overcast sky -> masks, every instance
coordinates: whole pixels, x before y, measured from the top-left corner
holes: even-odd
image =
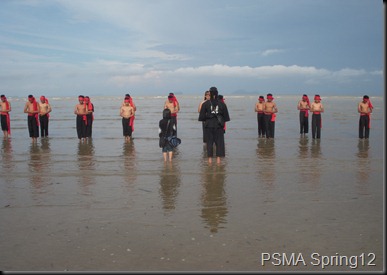
[[[136,96],[148,94],[155,95],[165,95],[170,92],[202,95],[210,86],[216,86],[221,93],[228,94],[237,92],[261,94],[298,94],[302,93],[328,95],[383,95],[384,44],[384,8],[382,0],[174,0],[15,0],[0,0],[0,93],[10,96],[26,96],[30,94],[52,96],[79,95],[122,95],[126,93]]]

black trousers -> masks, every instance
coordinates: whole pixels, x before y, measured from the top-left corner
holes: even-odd
[[[202,121],[202,125],[203,135],[203,143],[206,143],[207,141],[206,132],[205,127],[205,123],[206,122]]]
[[[83,119],[83,115],[77,115],[76,120],[76,126],[78,139],[85,138],[86,138],[86,124],[84,120]]]
[[[129,124],[130,122],[130,118],[122,118],[123,135],[124,136],[131,136],[132,134],[132,128]]]
[[[86,115],[87,119],[86,132],[86,137],[92,137],[92,132],[93,120],[93,116],[92,114],[88,114]]]
[[[264,116],[265,123],[266,137],[269,138],[274,138],[275,128],[275,121],[271,121],[272,117],[272,114],[267,115],[266,113]]]
[[[315,138],[320,139],[321,135],[321,114],[313,114],[312,117],[312,138],[315,139]]]
[[[177,136],[177,116],[171,116],[171,124],[174,123],[175,125],[176,131],[174,128],[172,135]]]
[[[47,115],[41,115],[43,116],[39,116],[40,126],[41,132],[40,130],[41,137],[47,137],[48,135],[48,129],[49,119]]]
[[[213,147],[215,143],[216,149],[216,156],[219,157],[224,157],[225,155],[225,147],[224,136],[224,132],[223,128],[205,128],[207,140],[207,156],[209,157],[213,157]]]
[[[300,134],[304,134],[308,133],[308,117],[305,116],[306,111],[300,111],[299,115],[300,123]]]
[[[7,118],[7,116],[5,115],[1,115],[1,125],[2,131],[8,131]]]
[[[359,119],[359,138],[369,138],[370,129],[369,126],[369,121],[370,119],[368,115],[361,115]]]
[[[264,113],[257,113],[258,132],[258,136],[265,136],[266,134],[265,125],[265,121],[264,117],[265,117]]]
[[[35,115],[33,116],[28,116],[28,124],[29,136],[32,137],[39,137],[39,128],[38,123],[36,119]]]

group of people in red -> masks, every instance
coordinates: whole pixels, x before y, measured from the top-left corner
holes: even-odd
[[[309,97],[304,93],[297,105],[299,111],[300,135],[305,136],[309,131],[309,112],[312,112],[312,139],[321,139],[322,118],[320,114],[324,112],[324,107],[321,101],[320,95],[316,94],[312,103],[310,103]],[[269,93],[267,96],[267,101],[265,102],[264,96],[259,96],[258,101],[255,106],[255,112],[257,112],[258,132],[258,137],[274,138],[275,120],[278,109],[276,105],[273,101],[273,96]],[[358,112],[360,113],[359,126],[359,139],[367,138],[368,140],[371,126],[371,120],[370,116],[373,110],[373,106],[368,95],[364,95],[362,100],[358,105]]]
[[[221,94],[220,96],[216,87],[212,87],[205,92],[204,99],[200,104],[198,108],[199,117],[198,120],[202,121],[203,131],[203,141],[207,146],[209,161],[211,161],[214,145],[216,148],[216,155],[218,159],[224,155],[224,134],[226,130],[226,122],[230,120],[227,107]],[[40,102],[37,101],[33,95],[28,95],[28,100],[25,105],[23,113],[27,113],[28,131],[32,141],[36,141],[39,136],[39,126],[41,137],[48,137],[49,116],[52,109],[45,95],[40,97]],[[299,110],[300,134],[304,136],[309,132],[309,112],[312,112],[312,138],[320,139],[321,135],[322,121],[321,114],[324,110],[320,95],[315,95],[311,104],[308,97],[305,93],[298,103],[297,108]],[[259,96],[258,101],[255,106],[255,112],[257,113],[258,131],[258,137],[274,138],[276,113],[279,112],[273,96],[270,92],[266,97],[266,102],[264,96]],[[78,138],[82,141],[92,137],[92,128],[94,117],[94,106],[89,97],[81,95],[78,98],[79,102],[74,109],[74,113],[76,116],[76,126]],[[120,109],[120,115],[122,119],[123,135],[126,141],[130,141],[134,127],[134,123],[136,107],[131,96],[126,94]],[[369,139],[371,124],[371,114],[373,110],[373,106],[368,95],[364,95],[362,100],[358,105],[358,111],[360,115],[359,122],[359,139]],[[179,102],[174,94],[170,93],[164,105],[163,117],[163,119],[169,121],[170,132],[171,135],[177,136],[177,114],[180,110]],[[7,97],[3,94],[0,103],[1,126],[5,139],[11,135],[11,124],[10,113],[12,109]],[[167,154],[171,160],[173,148],[163,148],[164,159],[167,159]],[[159,133],[164,132],[169,130],[164,128],[167,124],[159,122]]]
[[[33,95],[29,95],[28,100],[25,105],[24,109],[24,113],[28,114],[27,120],[28,126],[29,135],[34,143],[39,136],[39,127],[40,131],[41,137],[47,137],[48,135],[49,113],[52,111],[51,106],[45,96],[40,96],[40,102],[37,101]],[[1,109],[1,125],[5,140],[11,135],[10,114],[11,110],[12,110],[10,102],[7,99],[5,95],[1,95],[1,101],[0,105]]]

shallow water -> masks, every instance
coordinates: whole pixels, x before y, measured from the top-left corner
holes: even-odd
[[[11,116],[12,138],[2,141],[0,173],[0,241],[3,247],[0,253],[0,270],[110,271],[266,271],[270,270],[287,271],[344,271],[360,270],[381,271],[383,264],[383,212],[384,122],[383,97],[371,98],[375,108],[372,117],[370,140],[359,140],[357,104],[361,99],[356,97],[322,97],[325,108],[321,140],[299,137],[297,104],[299,96],[275,96],[279,111],[276,122],[275,140],[257,139],[256,115],[254,111],[255,96],[225,96],[231,119],[227,124],[226,139],[226,156],[220,165],[207,163],[197,108],[202,96],[179,95],[181,110],[178,116],[178,135],[183,142],[176,150],[173,163],[164,163],[158,143],[158,122],[161,118],[165,97],[135,97],[137,110],[132,144],[124,143],[119,112],[122,97],[92,97],[96,112],[93,129],[93,139],[87,143],[80,143],[76,137],[74,108],[78,98],[50,98],[53,109],[50,122],[49,137],[32,144],[28,136],[26,117],[23,113],[24,99],[11,98],[12,109]],[[376,255],[375,265],[361,264],[354,269],[347,265],[312,265],[311,253],[333,256],[337,255],[358,256],[362,253]],[[263,266],[262,253],[302,254],[306,264],[300,263],[296,266],[268,261]]]

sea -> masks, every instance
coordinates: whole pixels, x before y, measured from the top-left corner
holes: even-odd
[[[164,162],[161,150],[158,145],[158,125],[167,96],[132,96],[137,107],[132,141],[128,143],[124,140],[119,112],[124,96],[90,96],[95,108],[92,139],[82,143],[77,139],[74,108],[78,101],[77,96],[47,97],[52,107],[49,125],[49,136],[33,143],[28,134],[27,115],[22,112],[27,98],[9,97],[11,105],[11,138],[1,140],[0,171],[0,270],[7,271],[253,271],[384,271],[384,150],[384,97],[369,97],[374,106],[369,139],[358,139],[359,115],[356,108],[362,96],[321,96],[323,105],[321,139],[312,139],[310,118],[309,133],[306,137],[300,135],[297,105],[302,95],[273,95],[278,108],[274,139],[258,138],[257,116],[254,110],[258,95],[224,95],[231,119],[227,124],[225,136],[226,156],[221,162],[209,164],[202,138],[202,124],[198,120],[198,107],[204,95],[177,95],[181,108],[177,118],[177,136],[183,141],[174,151],[173,162]]]

